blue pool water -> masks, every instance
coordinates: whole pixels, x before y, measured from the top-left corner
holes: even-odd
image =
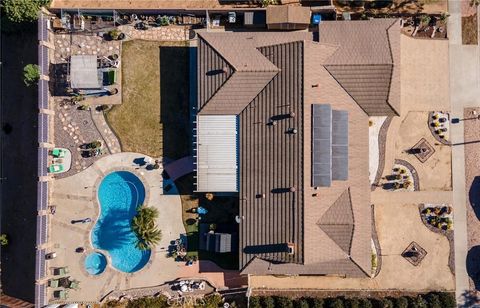
[[[98,192],[98,198],[100,205],[101,214],[97,222],[92,231],[91,237],[94,248],[105,250],[110,254],[112,266],[121,271],[129,273],[140,270],[149,261],[151,250],[143,251],[136,248],[136,236],[131,229],[131,220],[136,214],[136,209],[139,204],[143,204],[145,197],[145,188],[140,179],[131,172],[123,171],[116,171],[105,176],[100,185]]]
[[[102,273],[105,269],[107,262],[106,257],[102,254],[97,252],[93,252],[86,257],[85,262],[85,267],[88,273],[92,275],[98,275]]]

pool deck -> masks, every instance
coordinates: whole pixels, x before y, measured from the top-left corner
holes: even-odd
[[[49,248],[49,252],[56,252],[57,257],[47,262],[47,275],[51,278],[59,278],[53,276],[53,268],[58,267],[68,266],[70,278],[80,281],[80,290],[70,290],[68,301],[96,302],[113,290],[119,290],[158,285],[178,277],[185,264],[173,261],[165,256],[169,242],[179,237],[185,230],[182,222],[180,197],[176,195],[163,195],[161,168],[156,170],[148,170],[133,163],[134,159],[144,157],[149,158],[142,154],[130,153],[120,153],[103,157],[85,170],[75,175],[54,181],[51,204],[56,206],[56,212],[51,216]],[[144,183],[146,190],[146,204],[159,208],[159,218],[157,222],[162,232],[162,241],[152,253],[150,260],[144,268],[132,274],[122,273],[108,265],[104,272],[98,276],[87,275],[83,264],[85,257],[94,250],[90,241],[90,232],[94,225],[99,214],[99,207],[96,194],[98,187],[104,175],[117,170],[125,170],[136,174]],[[91,218],[92,222],[84,224],[70,224],[71,220],[87,218]],[[54,302],[52,294],[55,289],[48,288],[48,297],[50,302]],[[85,253],[75,253],[77,247],[85,247]],[[108,259],[108,253],[103,252]]]

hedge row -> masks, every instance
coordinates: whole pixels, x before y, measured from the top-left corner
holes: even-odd
[[[415,297],[403,297],[393,298],[389,297],[383,298],[346,298],[342,297],[321,299],[323,298],[301,298],[293,300],[291,298],[275,296],[261,297],[250,297],[250,308],[452,308],[456,307],[455,297],[452,293],[436,292],[425,294]]]

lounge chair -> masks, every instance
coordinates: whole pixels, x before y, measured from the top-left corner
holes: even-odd
[[[68,288],[76,290],[79,289],[79,281],[73,280],[74,281],[70,281],[69,284]]]
[[[50,165],[48,170],[49,170],[50,173],[59,173],[63,171],[64,169],[63,165],[57,164],[54,164]]]
[[[54,290],[53,295],[55,299],[66,300],[68,297],[68,291],[66,290],[57,290],[59,291],[55,291]]]
[[[55,268],[54,271],[54,275],[58,276],[61,275],[65,275],[69,273],[69,271],[68,267],[62,267],[58,268]]]
[[[51,152],[52,156],[54,156],[56,158],[63,158],[65,155],[65,151],[61,149],[57,148],[54,148]]]
[[[48,280],[48,287],[54,288],[58,288],[59,286],[59,280],[57,279],[52,279]]]

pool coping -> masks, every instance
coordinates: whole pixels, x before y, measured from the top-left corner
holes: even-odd
[[[91,225],[87,230],[84,241],[84,246],[85,250],[80,259],[80,271],[86,276],[92,279],[101,279],[106,274],[120,274],[125,275],[128,277],[132,277],[150,268],[156,255],[155,249],[150,249],[150,256],[146,264],[140,269],[131,273],[124,272],[113,267],[111,257],[107,250],[95,248],[91,239],[91,234],[101,214],[99,201],[97,193],[102,180],[108,175],[114,172],[123,171],[131,172],[140,179],[145,189],[145,195],[144,204],[149,204],[151,195],[150,194],[150,184],[142,174],[133,167],[127,167],[115,167],[109,168],[104,171],[102,169],[102,175],[98,175],[92,190],[92,200],[94,213],[96,217],[92,221]],[[107,264],[104,271],[97,275],[93,275],[87,272],[84,265],[87,256],[95,252],[99,252],[105,256],[107,260]]]

